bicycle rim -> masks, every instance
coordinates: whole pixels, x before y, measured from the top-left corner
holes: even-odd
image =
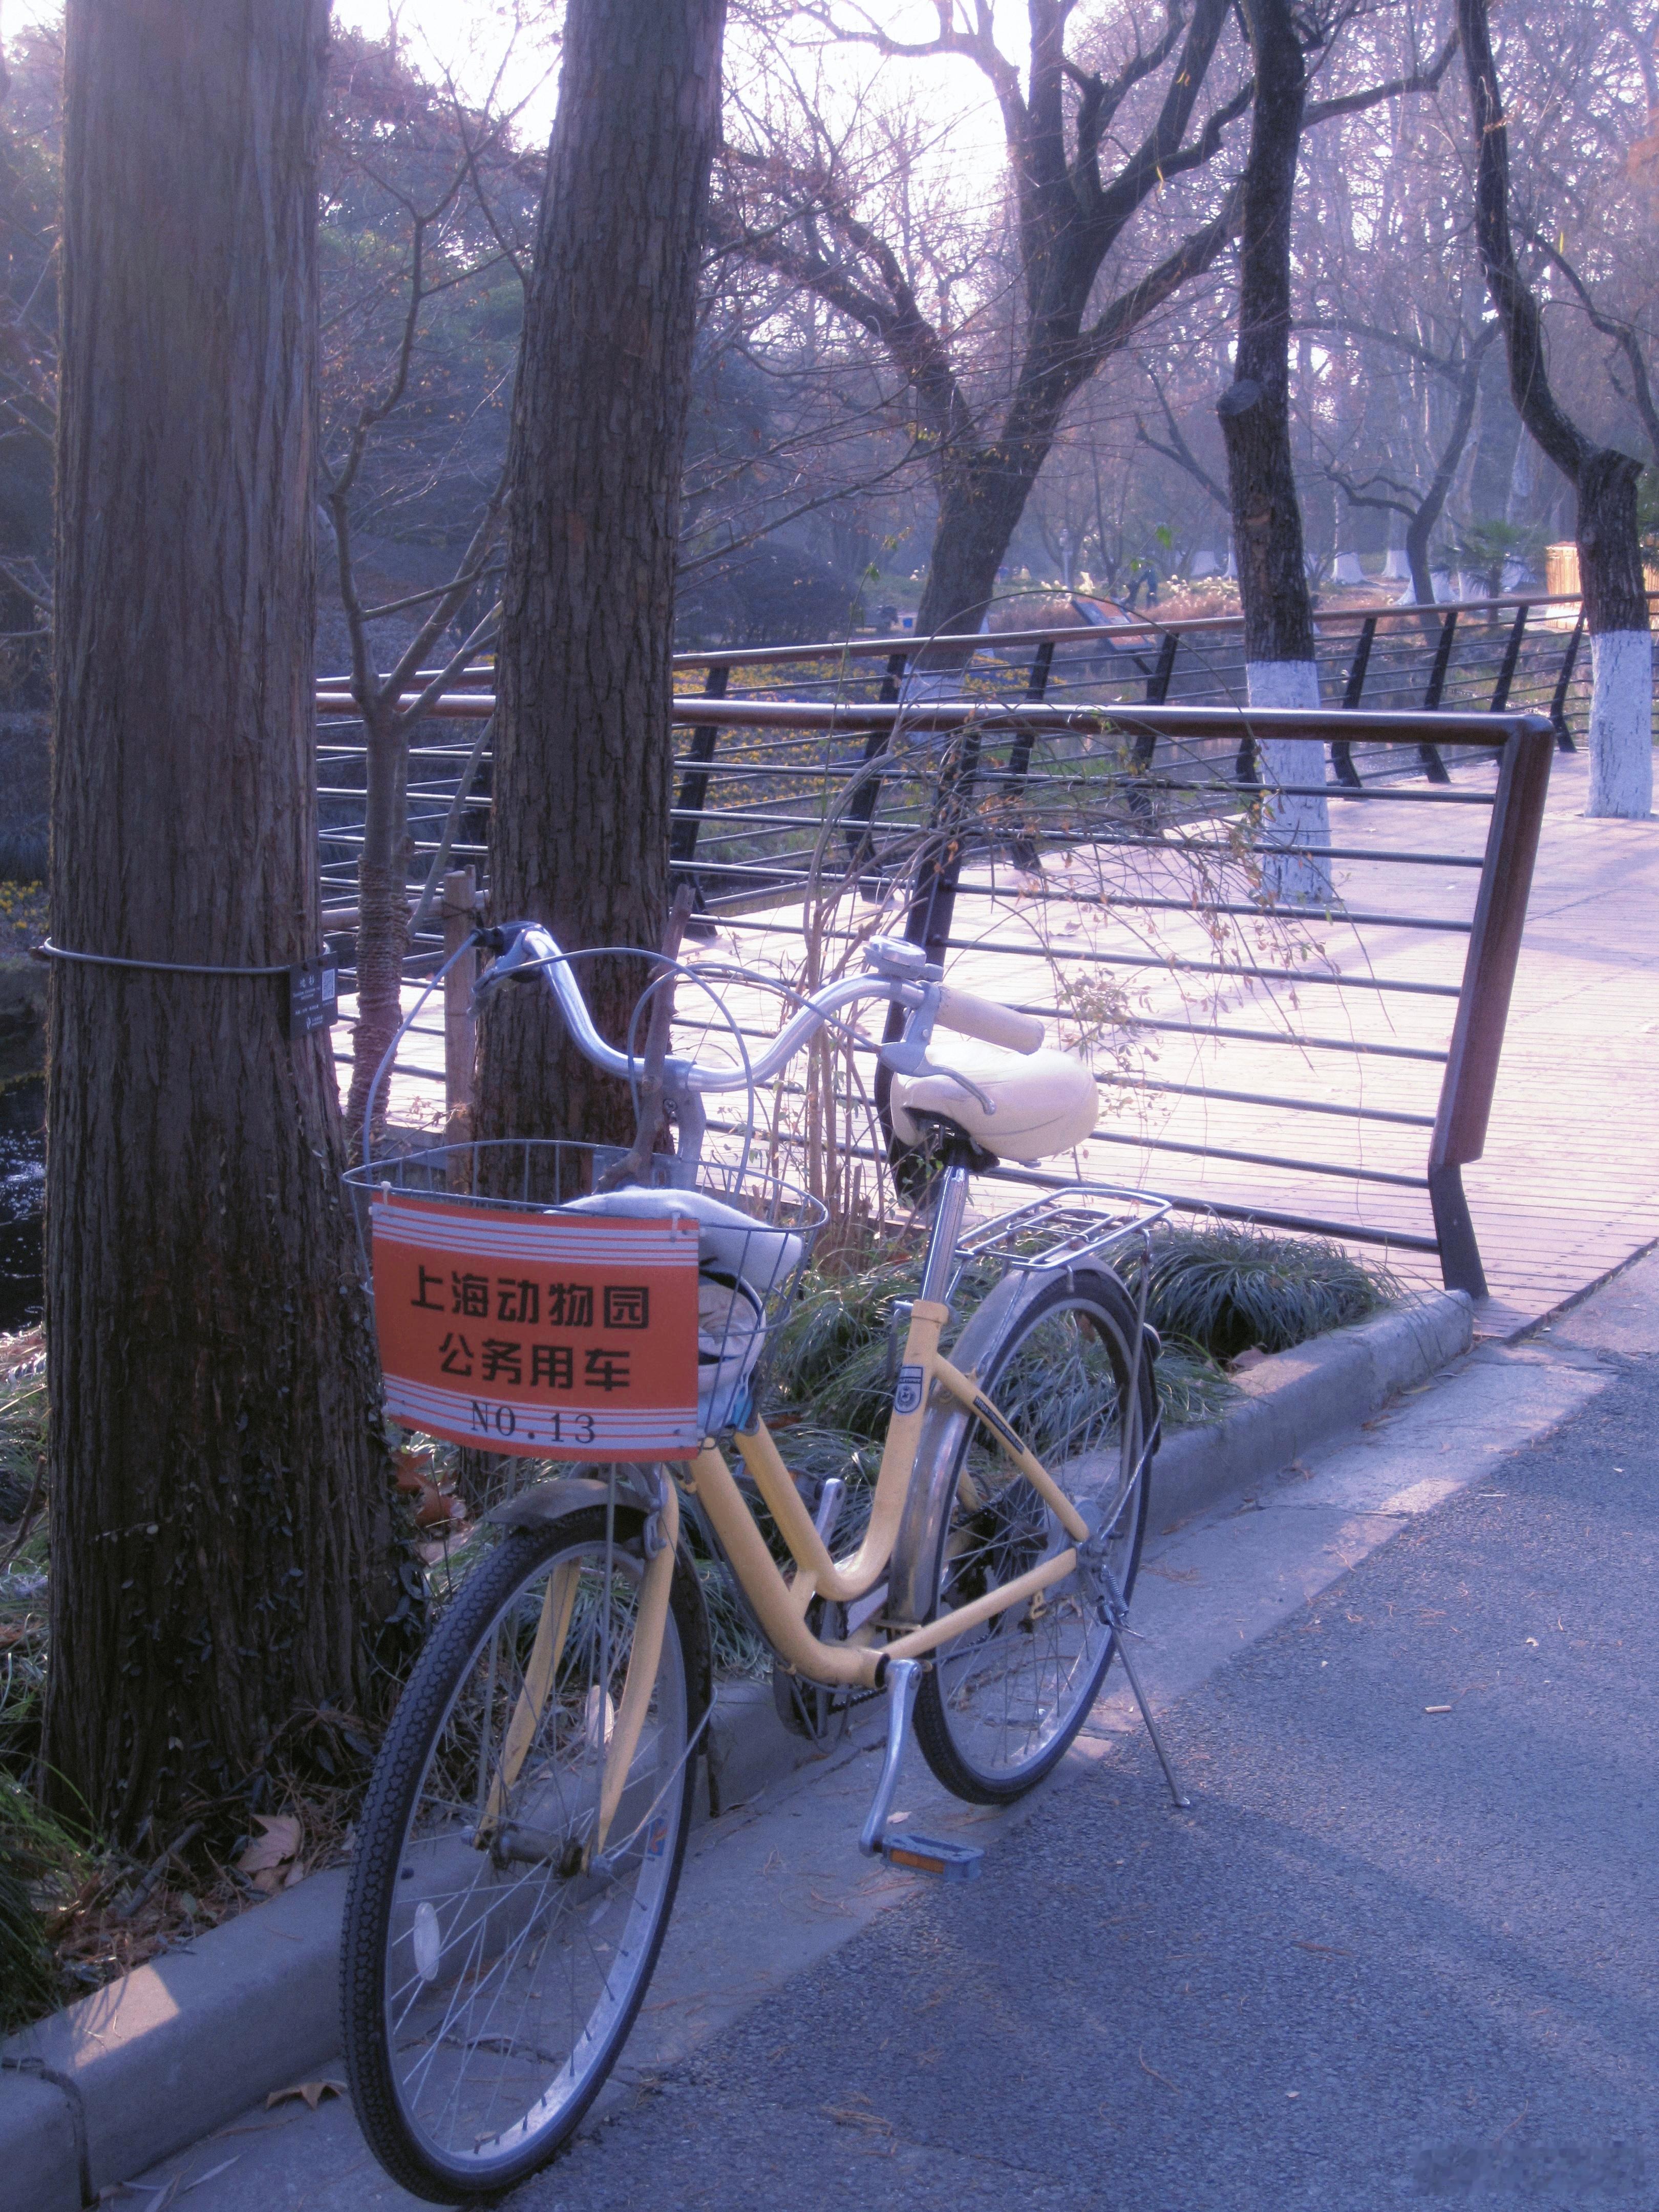
[[[1076,1573],[939,1648],[917,1698],[916,1736],[937,1778],[957,1795],[974,1802],[1002,1802],[1023,1794],[1058,1763],[1099,1694],[1115,1644],[1094,1595]],[[1135,1321],[1132,1307],[1115,1284],[1054,1285],[1024,1308],[981,1365],[985,1391],[1092,1527],[1107,1529],[1106,1562],[1125,1597],[1133,1587],[1145,1524],[1146,1491],[1135,1469],[1153,1417],[1150,1360],[1142,1362],[1139,1418],[1124,1424]],[[938,1610],[949,1611],[1012,1581],[1071,1545],[1059,1519],[981,1424],[964,1417],[950,1516],[941,1539]]]
[[[344,1970],[347,2065],[360,2122],[381,2164],[408,2189],[439,2202],[495,2192],[546,2161],[574,2130],[620,2052],[651,1976],[677,1887],[691,1806],[691,1735],[703,1714],[695,1578],[678,1567],[655,1683],[623,1795],[599,1863],[590,1865],[605,1750],[621,1705],[644,1569],[637,1514],[618,1511],[609,1534],[601,1509],[582,1512],[538,1534],[510,1536],[466,1585],[404,1692],[378,1765],[354,1863],[347,1911]]]

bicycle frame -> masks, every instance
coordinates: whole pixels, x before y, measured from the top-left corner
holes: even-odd
[[[919,1296],[911,1309],[900,1373],[908,1384],[890,1418],[866,1532],[856,1553],[841,1563],[832,1559],[763,1420],[737,1432],[738,1449],[794,1562],[795,1573],[786,1580],[723,1454],[710,1438],[678,1479],[698,1506],[779,1660],[808,1680],[838,1688],[878,1689],[890,1661],[917,1658],[1073,1575],[1092,1532],[1033,1452],[975,1382],[939,1351],[950,1307],[936,1292],[947,1285],[961,1231],[969,1177],[967,1164],[957,1159],[945,1170]],[[887,1573],[892,1588],[925,1594],[931,1589],[954,1485],[919,1482],[924,1419],[938,1391],[990,1431],[1006,1461],[1032,1484],[1071,1540],[1058,1553],[995,1590],[927,1622],[901,1621],[900,1633],[878,1647],[851,1638],[826,1642],[810,1629],[806,1618],[815,1597],[848,1603],[870,1595]],[[618,1800],[644,1717],[644,1698],[632,1696],[637,1667],[647,1684],[655,1679],[666,1611],[666,1580],[659,1606],[640,1611],[620,1715],[607,1758],[601,1802]],[[1137,1482],[1143,1478],[1146,1455],[1140,1436],[1137,1344],[1123,1409],[1125,1450]]]
[[[963,1139],[948,1152],[918,1296],[913,1304],[867,1529],[855,1553],[841,1563],[832,1558],[763,1420],[738,1433],[738,1451],[795,1564],[790,1579],[780,1570],[725,1458],[711,1437],[677,1479],[697,1507],[777,1657],[793,1672],[830,1687],[878,1689],[891,1661],[913,1661],[1074,1574],[1082,1547],[1098,1538],[1001,1412],[939,1347],[967,1203],[972,1146]],[[1055,1555],[994,1590],[931,1621],[940,1547],[953,1503],[955,1454],[943,1470],[920,1468],[926,1419],[941,1395],[991,1433],[1012,1468],[1027,1478],[1070,1540]],[[1030,1018],[945,988],[916,947],[877,939],[870,971],[839,981],[806,1003],[759,1060],[738,1073],[671,1060],[668,1069],[683,1109],[696,1108],[696,1093],[752,1085],[782,1066],[827,1018],[864,997],[883,997],[908,1009],[903,1042],[884,1051],[890,1065],[935,1073],[925,1058],[934,1020],[1023,1052],[1035,1049]],[[648,1560],[620,1707],[606,1756],[590,1861],[601,1856],[638,1742],[659,1662],[680,1518],[674,1482],[665,1480],[657,1515],[659,1544]],[[631,1079],[637,1063],[599,1037],[564,953],[538,925],[516,925],[510,945],[501,944],[497,975],[540,970],[580,1048],[597,1066]],[[568,1613],[549,1595],[508,1747],[522,1759],[555,1677]],[[879,1647],[865,1639],[866,1628],[827,1642],[807,1625],[814,1600],[850,1604],[875,1594],[884,1573],[888,1586],[870,1612],[898,1633]],[[1145,1281],[1123,1407],[1123,1450],[1133,1471],[1127,1496],[1145,1475],[1139,1392]],[[695,1157],[704,1122],[699,1109],[689,1115]]]

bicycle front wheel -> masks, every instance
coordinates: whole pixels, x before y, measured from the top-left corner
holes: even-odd
[[[382,2166],[408,2191],[442,2204],[501,2191],[544,2163],[572,2134],[616,2061],[649,1983],[678,1884],[691,1811],[694,1741],[708,1703],[707,1637],[700,1589],[683,1553],[676,1560],[662,1649],[640,1736],[603,1849],[593,1850],[606,1753],[621,1711],[646,1571],[638,1510],[590,1508],[535,1531],[510,1533],[464,1586],[404,1690],[376,1766],[353,1860],[344,1929],[343,1982],[346,2065],[359,2123]]]
[[[1021,1307],[977,1365],[981,1389],[1092,1528],[1103,1532],[1105,1564],[1125,1599],[1133,1586],[1144,1533],[1148,1493],[1141,1469],[1156,1419],[1151,1349],[1136,1363],[1134,1308],[1115,1276],[1075,1273],[1043,1288]],[[1028,1790],[1060,1761],[1098,1695],[1115,1645],[1096,1596],[1076,1572],[939,1647],[920,1689],[914,1718],[917,1739],[936,1778],[957,1796],[974,1802],[1006,1802]],[[937,1567],[938,1613],[963,1606],[1023,1576],[1071,1545],[1060,1520],[982,1423],[964,1413]]]

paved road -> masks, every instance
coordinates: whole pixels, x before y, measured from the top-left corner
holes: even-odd
[[[1144,1672],[1182,1756],[1194,1808],[1172,1813],[1120,1691],[1104,1699],[1066,1770],[1008,1817],[942,1801],[912,1755],[900,1802],[915,1824],[986,1844],[988,1872],[967,1890],[933,1891],[860,1860],[852,1848],[873,1769],[859,1744],[696,1832],[658,1976],[595,2136],[513,2200],[517,2212],[599,2212],[637,2203],[787,2212],[823,2206],[1120,2205],[1124,2212],[1368,2212],[1375,2205],[1551,2204],[1659,2212],[1659,2147],[1651,2142],[1650,1909],[1642,1857],[1652,1831],[1653,1696],[1647,1685],[1659,1407],[1659,1257],[1650,1258],[1536,1340],[1484,1348],[1228,1507],[1155,1536],[1136,1601]],[[413,2212],[415,2203],[379,2172],[343,2103],[253,2109],[134,2184],[200,2212]],[[1626,2181],[1631,2143],[1646,2154],[1650,2179]]]
[[[1654,1914],[1659,1597],[1659,1355],[1614,1356],[1617,1379],[1553,1437],[1514,1454],[1376,1552],[1177,1705],[1169,1723],[1194,1807],[1173,1813],[1145,1746],[1132,1742],[1002,1837],[977,1885],[919,1894],[769,1998],[512,2200],[516,2212],[605,2212],[640,2204],[778,2212],[840,2204],[946,2212],[965,2204],[1283,2212],[1418,2203],[1659,2207],[1659,1947]]]

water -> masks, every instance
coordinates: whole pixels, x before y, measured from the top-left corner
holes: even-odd
[[[34,1326],[40,1318],[43,1294],[42,1213],[44,1193],[44,1084],[38,1079],[11,1085],[0,1093],[0,1331],[12,1332]]]

